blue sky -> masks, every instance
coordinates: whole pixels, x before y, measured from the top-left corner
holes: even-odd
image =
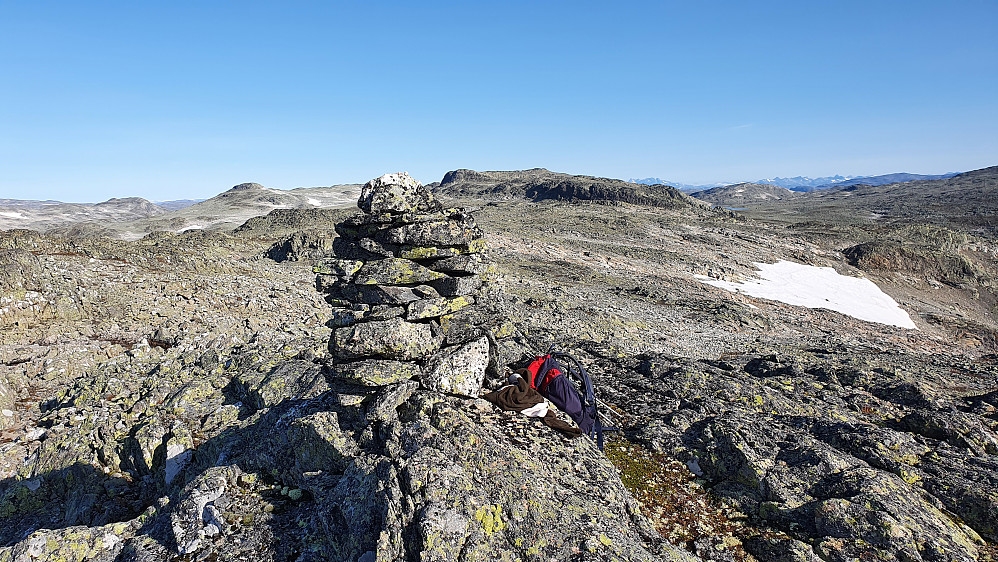
[[[279,188],[362,182],[387,172],[405,170],[426,183],[455,168],[498,170],[544,167],[557,171],[623,178],[654,176],[684,183],[748,180],[777,176],[962,171],[998,164],[998,2],[865,1],[861,2],[279,2],[61,2],[0,0],[0,198],[94,201],[134,195],[156,200],[209,197],[245,180]]]

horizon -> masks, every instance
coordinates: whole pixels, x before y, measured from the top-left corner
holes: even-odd
[[[199,202],[213,198],[239,185],[247,183],[257,183],[267,189],[283,191],[290,191],[300,189],[317,189],[334,187],[342,185],[362,185],[374,177],[367,180],[356,182],[339,182],[322,185],[283,187],[272,186],[250,181],[242,181],[201,196],[170,198],[152,198],[139,195],[115,195],[104,199],[84,201],[78,200],[38,199],[29,199],[10,197],[0,197],[0,199],[77,204],[97,204],[117,199],[142,198],[154,204],[158,204],[189,200]],[[635,180],[657,179],[666,181],[666,185],[674,187],[679,185],[701,187],[708,189],[715,187],[723,187],[745,183],[755,183],[762,181],[800,177],[810,179],[815,179],[834,176],[806,176],[799,174],[794,176],[785,176],[775,175],[764,178],[757,178],[753,180],[744,180],[716,182],[721,185],[701,184],[689,184],[685,182],[677,182],[653,176],[642,178],[633,177],[627,178],[614,178],[606,176],[596,176],[628,182]],[[944,172],[937,174],[914,174],[928,176],[950,174],[955,175],[987,168],[995,166],[985,166],[972,170],[963,170],[956,172]],[[911,172],[891,172],[887,174],[857,175],[840,174],[849,179],[868,177],[873,177],[898,173],[915,173]],[[564,171],[535,166],[555,172],[576,175],[593,175],[591,174],[574,174]],[[425,185],[441,180],[423,181],[418,178],[413,178]],[[485,172],[504,170],[475,170]],[[458,170],[463,168],[454,168],[448,171]],[[400,173],[405,170],[395,170]]]
[[[92,202],[133,196],[158,201],[208,198],[247,180],[278,189],[365,182],[384,173],[406,170],[423,183],[438,181],[451,169],[512,170],[542,167],[558,172],[624,179],[653,177],[688,185],[732,183],[778,177],[873,176],[894,173],[933,175],[992,167],[998,150],[998,38],[989,28],[998,16],[997,3],[981,1],[949,5],[916,1],[899,6],[852,1],[825,6],[789,2],[700,4],[636,2],[615,5],[557,2],[484,6],[455,3],[357,5],[296,2],[279,6],[225,2],[208,6],[101,4],[96,8],[65,2],[0,4],[0,49],[7,55],[0,85],[4,134],[0,143],[0,198]]]

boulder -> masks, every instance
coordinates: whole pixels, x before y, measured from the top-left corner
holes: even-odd
[[[381,176],[368,182],[363,186],[358,202],[358,206],[363,212],[372,214],[379,213],[402,213],[414,211],[431,211],[438,210],[440,206],[428,189],[419,182],[409,176],[407,172],[400,172]]]

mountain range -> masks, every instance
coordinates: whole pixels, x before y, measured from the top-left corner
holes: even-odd
[[[287,190],[271,189],[255,183],[243,183],[207,200],[187,200],[167,201],[156,204],[140,197],[118,198],[95,204],[0,199],[0,230],[24,228],[50,232],[56,230],[65,234],[102,234],[116,238],[136,239],[156,231],[182,232],[186,230],[219,229],[233,228],[253,217],[264,215],[275,209],[302,209],[344,206],[356,200],[360,185],[342,185]]]
[[[784,178],[778,177],[757,180],[750,182],[724,182],[708,184],[687,184],[669,181],[654,177],[639,179],[630,179],[629,182],[647,185],[668,185],[685,192],[693,192],[704,191],[715,188],[745,183],[761,184],[777,186],[792,190],[805,192],[841,186],[864,184],[873,186],[900,182],[935,179],[943,179],[957,175],[953,173],[935,175],[925,175],[906,173],[893,173],[874,176],[848,176],[838,175],[814,178],[803,176],[797,176]]]

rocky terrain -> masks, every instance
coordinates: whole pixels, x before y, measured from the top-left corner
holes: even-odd
[[[921,180],[881,185],[854,185],[807,193],[792,201],[753,205],[750,210],[754,217],[798,222],[812,216],[823,222],[851,224],[858,222],[873,223],[887,223],[898,221],[909,223],[927,223],[945,227],[956,226],[974,233],[984,232],[993,237],[998,223],[994,218],[998,212],[998,166],[958,174],[944,179]]]
[[[436,198],[398,176],[357,191],[361,210],[280,209],[231,231],[158,233],[133,241],[19,231],[0,232],[0,428],[0,560],[470,560],[995,560],[998,537],[998,368],[995,313],[998,246],[992,232],[967,221],[957,209],[927,217],[912,206],[934,204],[931,194],[914,194],[907,212],[873,224],[845,208],[793,215],[793,208],[774,209],[772,218],[708,208],[682,195],[672,204],[628,203],[629,191],[593,189],[593,178],[539,179],[536,171],[482,177],[455,171],[436,188]],[[579,358],[593,377],[609,423],[618,427],[603,453],[587,438],[570,440],[531,419],[498,410],[476,395],[501,384],[502,372],[554,344]],[[792,261],[871,279],[907,311],[917,330],[871,323],[819,308],[802,308],[709,286],[702,279],[752,279],[756,262]],[[951,197],[978,202],[973,174]]]
[[[763,184],[745,183],[740,183],[721,187],[717,187],[702,191],[691,193],[691,197],[722,207],[741,208],[748,204],[761,201],[786,199],[795,196],[797,193],[782,187]]]

